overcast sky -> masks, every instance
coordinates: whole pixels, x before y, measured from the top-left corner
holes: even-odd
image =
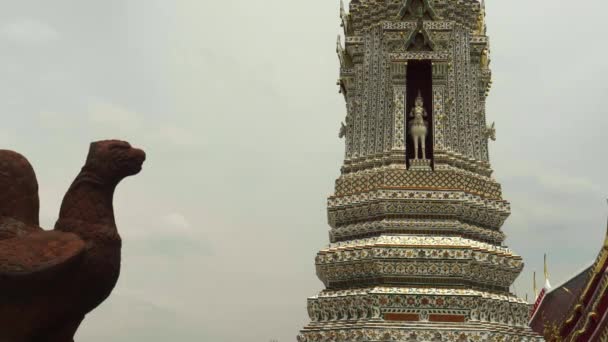
[[[220,0],[52,0],[0,0],[0,147],[14,149],[26,155],[36,169],[40,185],[42,225],[50,228],[56,219],[61,198],[84,161],[89,142],[107,138],[125,139],[149,153],[143,172],[120,185],[115,202],[117,221],[123,240],[123,273],[112,297],[84,321],[77,338],[86,342],[245,341],[294,341],[299,329],[307,322],[306,299],[322,289],[314,269],[314,254],[327,243],[326,197],[331,194],[343,157],[343,142],[336,137],[346,109],[335,83],[339,71],[334,39],[339,31],[338,0]],[[608,121],[606,106],[608,69],[606,44],[608,4],[601,0],[487,0],[488,26],[492,44],[493,88],[488,101],[488,121],[496,121],[498,140],[490,145],[495,176],[503,185],[505,198],[511,201],[513,213],[504,228],[509,246],[524,257],[527,265],[515,288],[520,296],[531,293],[531,272],[542,271],[542,253],[549,252],[551,279],[556,284],[594,260],[605,235],[607,185],[605,152]]]

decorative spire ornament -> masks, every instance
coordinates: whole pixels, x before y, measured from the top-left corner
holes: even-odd
[[[538,292],[536,278],[536,271],[534,271],[533,274],[533,288],[534,298],[536,299],[538,296]]]
[[[544,254],[544,272],[545,284],[545,288],[550,289],[551,287],[549,280],[549,276],[547,258],[547,254]]]

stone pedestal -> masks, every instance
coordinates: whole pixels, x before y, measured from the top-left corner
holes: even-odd
[[[410,165],[409,170],[416,171],[432,171],[431,165],[431,161],[428,159],[410,159]]]

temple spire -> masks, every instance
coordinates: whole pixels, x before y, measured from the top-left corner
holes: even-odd
[[[550,289],[551,287],[549,280],[548,264],[547,259],[547,254],[544,254],[544,269],[545,287],[546,289]]]
[[[527,325],[530,315],[530,304],[516,295],[525,292],[513,285],[524,266],[522,259],[504,244],[506,236],[501,228],[511,212],[489,162],[488,141],[495,138],[495,125],[487,126],[486,98],[491,78],[489,67],[489,40],[486,34],[481,0],[352,0],[340,2],[340,19],[345,29],[335,45],[340,61],[338,85],[345,101],[346,112],[338,136],[344,138],[345,156],[333,193],[326,201],[330,243],[318,252],[315,260],[316,274],[325,289],[307,301],[310,321],[298,335],[298,342],[365,341],[543,341]]]

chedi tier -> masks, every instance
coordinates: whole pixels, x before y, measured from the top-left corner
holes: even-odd
[[[476,0],[351,0],[349,13],[341,7],[341,17],[345,38],[344,46],[338,39],[337,52],[341,63],[339,85],[346,102],[347,114],[339,134],[346,142],[345,161],[333,195],[328,199],[328,216],[330,227],[330,245],[316,256],[317,275],[327,288],[308,300],[309,323],[297,337],[300,342],[335,341],[543,341],[528,326],[530,306],[508,290],[523,268],[522,259],[503,244],[505,237],[500,228],[510,213],[509,203],[502,199],[500,184],[493,179],[488,157],[488,140],[495,138],[495,127],[486,125],[485,100],[490,86],[489,45],[485,30],[483,3]]]

